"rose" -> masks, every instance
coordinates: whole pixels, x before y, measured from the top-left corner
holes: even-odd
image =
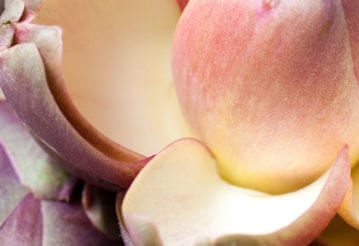
[[[318,178],[334,161],[336,155],[345,144],[349,145],[350,160],[355,160],[355,120],[355,113],[350,112],[355,103],[356,83],[351,64],[356,64],[356,16],[349,11],[356,7],[354,2],[344,2],[346,19],[340,3],[333,1],[325,1],[310,8],[309,2],[297,6],[292,1],[286,3],[266,1],[245,5],[239,1],[231,6],[214,2],[193,0],[186,9],[178,28],[175,40],[174,65],[174,77],[182,107],[192,128],[196,132],[182,135],[176,133],[174,137],[162,140],[162,144],[167,144],[179,136],[188,136],[197,137],[205,141],[219,161],[218,166],[224,177],[233,182],[250,187],[277,193],[295,189],[300,189],[290,194],[275,196],[253,191],[249,193],[239,187],[235,188],[219,179],[213,166],[215,161],[203,144],[193,140],[181,140],[171,145],[150,160],[111,142],[83,119],[73,106],[63,86],[61,68],[61,47],[58,29],[40,26],[33,26],[27,23],[15,24],[15,28],[3,28],[8,33],[15,29],[15,42],[21,44],[2,53],[2,86],[8,100],[24,121],[37,135],[59,154],[70,162],[66,167],[80,177],[108,187],[128,186],[145,163],[146,166],[133,183],[120,210],[124,218],[124,223],[132,240],[136,243],[153,240],[162,240],[166,243],[181,239],[189,242],[200,239],[213,241],[222,236],[220,242],[228,240],[249,240],[269,242],[277,242],[308,243],[316,237],[336,212],[346,191],[348,178],[345,172],[347,166],[346,149],[342,151],[325,184],[320,180],[303,189],[298,188]],[[244,96],[243,94],[229,93],[227,86],[219,96],[212,89],[208,89],[209,93],[200,98],[200,104],[193,104],[191,96],[208,87],[219,88],[216,79],[228,74],[220,70],[221,66],[229,65],[229,61],[218,62],[228,58],[235,46],[229,45],[225,54],[219,49],[229,42],[242,41],[233,37],[236,33],[230,24],[244,11],[240,7],[246,7],[250,10],[261,10],[264,17],[268,19],[280,16],[274,24],[289,30],[287,35],[293,32],[286,20],[304,29],[284,38],[284,46],[289,48],[278,52],[285,58],[278,61],[257,76],[277,79],[277,88],[285,88],[289,96],[295,95],[306,96],[293,102],[306,104],[305,110],[294,107],[293,112],[275,90],[264,91],[260,94],[256,94],[259,86],[254,86],[248,100],[238,101],[238,105],[260,97],[264,99],[262,114],[268,113],[273,107],[265,107],[278,101],[289,116],[279,117],[273,112],[274,118],[269,117],[268,121],[279,119],[283,127],[289,128],[285,134],[272,123],[269,129],[274,131],[274,138],[271,144],[272,150],[268,151],[262,146],[270,144],[262,141],[269,137],[264,127],[258,128],[258,119],[251,121],[257,111],[239,107],[233,108],[232,102]],[[156,22],[156,15],[151,17],[157,25],[155,36],[153,32],[147,33],[140,29],[144,35],[140,38],[131,38],[131,34],[124,38],[108,37],[112,30],[105,29],[106,35],[98,35],[99,44],[108,39],[128,45],[133,49],[123,48],[117,53],[126,54],[127,50],[136,50],[144,44],[144,40],[147,45],[143,51],[132,54],[117,67],[123,73],[127,72],[129,80],[142,76],[133,66],[140,64],[162,72],[166,66],[160,63],[168,57],[152,51],[159,46],[159,50],[165,52],[172,35],[164,32],[169,22]],[[141,84],[138,88],[146,88],[144,94],[128,112],[128,104],[122,111],[122,116],[133,118],[120,133],[123,141],[130,145],[133,138],[149,133],[145,131],[139,134],[140,128],[134,126],[145,119],[136,119],[137,115],[156,116],[154,120],[171,115],[168,97],[170,84],[158,83],[156,89],[152,83],[147,91],[146,84]],[[79,69],[84,64],[77,64],[75,59],[66,60],[66,54],[70,56],[84,49],[82,54],[88,56],[91,50],[98,61],[93,65],[96,70],[102,68],[113,54],[113,50],[98,52],[98,49],[91,49],[86,45],[97,44],[89,41],[65,50],[65,70],[74,81],[79,73],[86,75],[88,71]],[[238,162],[236,151],[245,151],[243,156],[250,156],[249,161],[258,145],[249,145],[238,142],[233,143],[230,138],[233,134],[243,140],[257,136],[265,153],[256,154],[257,159],[272,160],[269,166],[263,161],[259,165],[263,167],[252,170],[245,165],[239,169],[231,164]],[[294,171],[290,170],[286,173],[279,173],[282,177],[276,176],[277,171],[267,176],[267,172],[277,164],[277,153],[283,146],[288,149],[279,155],[300,160],[293,168],[305,171],[295,182],[283,184],[285,179],[292,180]],[[295,139],[290,133],[297,133],[300,126],[297,122],[289,124],[288,120],[293,120],[293,114],[312,112],[305,122],[300,122],[309,127],[308,137],[298,143],[310,148],[301,155],[295,156]],[[275,37],[269,27],[267,31],[258,36],[257,45],[252,48],[263,47],[264,53],[247,50],[253,57],[248,55],[243,57],[253,63],[260,63],[272,54],[271,47],[276,47],[274,41],[267,42],[261,39]],[[197,11],[200,5],[203,10],[214,11],[210,16],[219,17],[221,13],[225,16],[223,30],[226,35],[222,36],[214,31],[210,32],[205,28],[208,20]],[[239,219],[248,218],[242,223],[234,223],[227,227],[218,223],[223,218],[212,219],[218,213],[232,220],[233,207],[228,207],[232,202],[239,206],[250,205],[252,209],[245,214],[237,215]],[[315,94],[306,87],[296,91],[285,82],[284,78],[298,79],[307,77],[311,79],[305,82],[318,86],[308,88],[320,92],[318,96],[321,100],[316,100]],[[243,124],[240,120],[222,114],[227,111],[216,110],[211,114],[207,114],[208,104],[204,103],[205,99],[214,106],[229,111],[237,110],[236,115],[244,115],[250,124],[232,126],[232,122]],[[350,206],[352,198],[349,190],[340,211],[341,215],[354,226],[355,217]],[[287,221],[276,214],[270,219],[274,212],[265,208],[283,203],[283,199],[288,202],[283,208],[288,214]],[[163,136],[172,129],[151,126],[157,124],[148,120],[146,125],[151,132],[157,130],[155,137]],[[122,97],[132,97],[131,93],[141,93],[136,87],[125,82]],[[156,138],[149,138],[151,143],[139,139],[140,146],[132,147],[143,152],[152,146]],[[248,79],[256,79],[257,74],[253,72],[254,65],[239,72]],[[272,188],[264,183],[257,185],[253,178],[263,176],[276,184]],[[301,166],[305,158],[316,160],[318,169],[313,171],[311,165]],[[133,31],[136,22],[132,21],[122,25],[120,30]],[[23,19],[27,22],[33,12],[29,1]],[[182,173],[180,160],[187,157],[185,164],[194,164],[187,167],[189,173]],[[270,234],[264,235],[224,237],[230,234],[242,234],[244,233]],[[194,84],[192,76],[200,76],[207,84]],[[170,182],[188,181],[192,182],[190,186],[181,187]],[[181,128],[176,122],[180,122],[180,115],[175,114],[176,120],[166,126]],[[322,75],[330,81],[333,87],[321,86]],[[209,231],[197,230],[207,224],[203,221],[215,224]],[[297,60],[302,68],[294,73],[289,65],[293,65]],[[300,23],[295,8],[301,8],[304,17]],[[258,229],[259,221],[266,221],[275,223]],[[229,72],[228,84],[234,83],[234,77],[240,75]],[[237,127],[247,129],[248,137],[236,131]],[[77,100],[77,107],[90,119],[81,103]],[[209,35],[217,35],[218,40],[209,44]],[[150,54],[149,63],[143,62],[142,54]],[[197,36],[185,31],[191,28],[199,30]],[[74,30],[86,31],[87,26],[78,21],[81,27]],[[204,77],[206,64],[210,64],[209,75]],[[198,217],[201,221],[190,221],[200,212],[205,214]],[[160,107],[161,114],[155,111],[151,102]],[[324,44],[313,43],[314,36],[319,38]],[[118,61],[113,58],[103,74],[107,74],[113,61]],[[324,151],[319,157],[312,156],[317,150]],[[101,128],[101,122],[91,120],[97,128]],[[254,26],[243,24],[244,29],[250,31]],[[277,101],[271,101],[270,95],[278,95]],[[188,89],[185,83],[192,83],[195,88]],[[155,96],[147,96],[148,91],[160,94]],[[332,99],[337,103],[329,106],[325,105]],[[328,140],[336,139],[332,145],[326,146]],[[323,57],[320,62],[321,67],[316,66],[318,57]],[[193,23],[188,20],[195,17],[200,21]],[[248,18],[253,20],[253,11],[249,11]],[[97,18],[90,26],[96,29]],[[315,122],[323,120],[325,128]],[[262,30],[266,30],[266,23],[261,23]],[[225,130],[221,132],[212,126],[217,126]],[[159,58],[159,65],[154,62],[154,57]],[[208,204],[217,205],[204,210]],[[188,206],[186,211],[177,205]],[[170,219],[174,212],[174,218],[183,224]],[[346,25],[351,36],[350,45]],[[226,144],[225,148],[220,147],[217,143]],[[96,114],[95,120],[104,119]],[[186,237],[178,233],[187,231]],[[227,9],[237,9],[242,11],[234,12]],[[39,22],[45,19],[40,13]],[[326,99],[326,104],[322,105],[322,98]],[[214,188],[208,195],[208,187]],[[148,151],[153,154],[160,149]],[[244,81],[240,86],[249,86]],[[76,95],[73,91],[72,99],[76,99]],[[355,62],[351,61],[350,50]],[[339,52],[339,45],[345,48]],[[151,197],[145,197],[152,190]],[[195,54],[186,51],[186,49],[196,52]],[[252,196],[261,197],[256,201]],[[20,61],[27,66],[19,66]],[[333,184],[338,184],[337,188],[333,189]],[[199,41],[204,44],[196,47]],[[288,14],[278,15],[280,11]],[[106,132],[113,137],[115,133]],[[102,5],[93,3],[97,8]],[[259,209],[263,209],[264,213],[260,214]],[[98,25],[101,31],[104,25]],[[327,55],[333,55],[331,61]],[[329,208],[325,203],[332,203]],[[221,71],[214,73],[215,68]],[[57,9],[56,13],[60,13],[61,9]],[[86,35],[93,33],[91,29]],[[152,99],[147,102],[143,98]],[[300,174],[295,172],[294,178]],[[315,222],[312,218],[320,218]],[[72,9],[66,9],[67,14]],[[198,42],[188,42],[192,39]],[[308,56],[313,59],[303,59]],[[96,98],[100,103],[102,98]],[[305,193],[305,199],[300,195]],[[252,229],[249,224],[255,224]],[[141,99],[146,102],[140,104]],[[201,210],[194,210],[200,206]],[[140,44],[134,41],[141,40]],[[136,71],[130,74],[131,69]],[[318,131],[324,132],[316,135]],[[256,203],[260,204],[254,209]],[[218,100],[224,101],[218,104]],[[230,227],[235,226],[236,230]],[[91,81],[91,77],[86,78]]]

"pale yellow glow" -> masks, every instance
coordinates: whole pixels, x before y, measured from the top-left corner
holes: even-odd
[[[63,39],[64,43],[64,73],[67,88],[76,106],[87,119],[99,130],[111,139],[135,151],[145,155],[152,155],[174,140],[185,136],[182,116],[180,112],[175,92],[172,84],[170,68],[170,54],[173,33],[180,13],[176,1],[160,0],[136,0],[126,1],[110,0],[105,2],[94,0],[84,2],[79,0],[69,1],[47,0],[36,19],[35,23],[57,25],[64,29]]]
[[[128,225],[129,232],[134,234],[141,233],[133,225],[142,224],[142,235],[132,235],[135,241],[147,236],[147,231],[153,233],[155,225],[160,237],[165,245],[194,245],[199,242],[207,242],[222,236],[234,234],[262,234],[271,233],[290,224],[311,207],[318,197],[327,179],[327,174],[307,187],[294,192],[281,195],[271,195],[251,190],[233,186],[222,180],[219,176],[216,169],[216,162],[202,145],[192,140],[184,140],[175,143],[157,156],[146,166],[133,183],[124,200],[122,210],[126,226]]]

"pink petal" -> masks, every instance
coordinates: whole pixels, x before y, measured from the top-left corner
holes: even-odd
[[[235,184],[272,193],[280,193],[295,190],[311,182],[321,175],[333,162],[343,145],[348,144],[351,163],[354,165],[359,159],[359,90],[352,68],[349,39],[343,10],[340,2],[336,0],[320,1],[305,0],[267,1],[260,0],[248,1],[197,0],[189,2],[180,19],[174,41],[173,60],[174,79],[181,104],[188,121],[201,140],[206,143],[219,161],[220,172],[225,179]]]
[[[347,23],[347,25],[350,37],[351,46],[351,50],[353,61],[354,69],[356,76],[356,77],[359,82],[359,13],[359,1],[355,0],[342,0],[343,5]]]

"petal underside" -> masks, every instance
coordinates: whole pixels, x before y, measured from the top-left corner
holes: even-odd
[[[48,86],[46,76],[46,70],[39,51],[34,43],[22,43],[0,53],[0,84],[8,101],[18,115],[32,131],[35,135],[45,142],[52,150],[61,155],[68,162],[62,163],[66,168],[77,176],[108,188],[117,189],[128,186],[136,175],[138,171],[142,168],[146,160],[131,163],[127,163],[116,160],[106,155],[94,147],[81,136],[67,120],[60,110],[53,97]]]
[[[50,0],[45,2],[35,20],[36,24],[57,25],[63,29],[63,72],[64,80],[58,83],[64,83],[75,105],[88,121],[106,136],[118,143],[143,155],[149,156],[159,151],[169,143],[187,134],[171,79],[170,64],[170,52],[173,33],[180,13],[176,1],[160,0],[107,1],[106,4],[95,0],[84,2],[79,0],[69,2]],[[60,91],[53,92],[58,102],[64,97],[62,95],[56,96]]]
[[[136,179],[126,194],[123,202],[121,211],[126,229],[135,245],[152,242],[161,242],[165,245],[193,245],[197,243],[204,243],[226,245],[233,242],[242,243],[301,245],[308,244],[316,238],[336,213],[344,197],[349,181],[350,167],[347,150],[343,148],[331,170],[313,183],[297,191],[281,195],[272,195],[242,188],[233,186],[221,179],[216,168],[216,161],[202,144],[194,140],[185,139],[177,141],[161,152],[149,162]]]

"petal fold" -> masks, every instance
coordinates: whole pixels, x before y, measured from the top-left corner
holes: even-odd
[[[247,243],[269,245],[305,245],[313,241],[321,232],[336,213],[344,197],[349,182],[350,172],[350,167],[347,148],[343,148],[332,168],[328,172],[315,182],[297,191],[281,195],[272,195],[234,186],[221,179],[216,168],[216,161],[202,144],[194,140],[184,139],[174,143],[154,157],[139,174],[126,194],[121,209],[125,227],[135,245],[141,245],[161,242],[165,245],[193,245],[197,243],[223,245]]]
[[[63,30],[63,72],[64,80],[55,84],[65,83],[68,92],[76,107],[93,126],[110,139],[145,156],[150,156],[159,151],[169,143],[187,135],[182,114],[180,109],[171,77],[170,62],[171,47],[174,30],[180,13],[176,0],[139,0],[125,1],[109,0],[104,4],[96,0],[88,0],[85,5],[81,0],[66,2],[59,0],[45,2],[34,21],[39,24],[46,25],[59,25]],[[59,94],[59,90],[55,90],[51,84],[54,96],[62,109],[63,93]],[[63,111],[68,120],[71,113]],[[49,46],[53,46],[53,42],[49,42]]]
[[[18,115],[33,132],[53,150],[64,158],[68,162],[62,163],[66,168],[79,177],[89,181],[108,188],[117,189],[128,186],[147,160],[130,163],[121,162],[106,155],[87,142],[73,127],[64,116],[55,101],[51,93],[47,82],[46,71],[40,54],[34,43],[24,43],[3,51],[0,55],[0,84],[7,99]]]

